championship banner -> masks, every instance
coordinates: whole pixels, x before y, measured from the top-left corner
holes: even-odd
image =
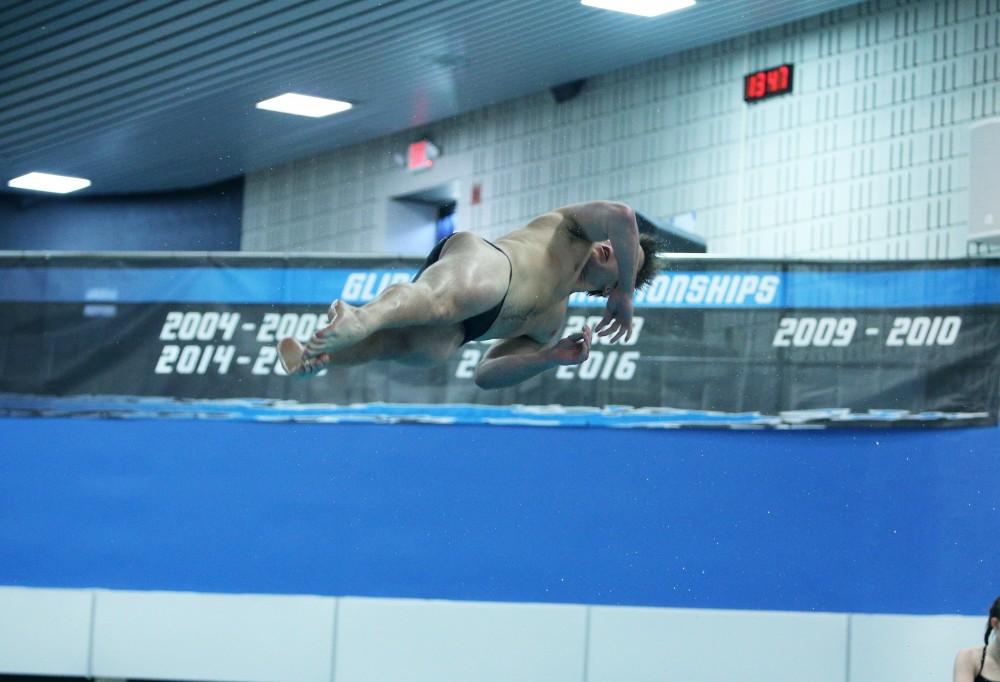
[[[275,341],[290,334],[304,341],[326,324],[326,309],[335,298],[362,305],[392,283],[411,280],[421,259],[264,257],[232,255],[0,256],[0,415],[230,418],[278,421],[399,421],[635,427],[719,426],[738,427],[812,427],[836,425],[980,425],[997,423],[1000,377],[1000,263],[986,259],[937,262],[789,262],[676,257],[636,300],[632,340],[613,345],[596,336],[589,360],[580,365],[559,367],[509,389],[487,391],[474,386],[474,369],[490,342],[467,343],[446,365],[423,369],[388,363],[331,369],[308,381],[284,376],[275,352]],[[580,294],[572,297],[563,337],[602,318],[604,301]]]

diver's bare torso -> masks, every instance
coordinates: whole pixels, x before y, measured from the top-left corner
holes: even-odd
[[[528,337],[545,344],[560,332],[566,316],[568,298],[573,292],[590,252],[591,243],[572,234],[564,223],[567,219],[558,213],[547,213],[533,220],[525,226],[498,239],[495,244],[509,256],[512,270],[509,289],[498,317],[482,338],[486,339]],[[495,270],[496,276],[506,278],[507,268]],[[495,250],[478,238],[481,249]]]

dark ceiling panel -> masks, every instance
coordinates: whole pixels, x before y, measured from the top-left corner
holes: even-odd
[[[0,3],[0,180],[33,170],[78,174],[93,179],[92,193],[147,191],[205,184],[461,113],[668,54],[855,4],[854,0],[700,0],[696,7],[651,20],[583,7],[575,0],[219,0],[121,0],[37,2]],[[352,111],[319,121],[254,110],[256,102],[289,90],[347,99],[357,105]]]

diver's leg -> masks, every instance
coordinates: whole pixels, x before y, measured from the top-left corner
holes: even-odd
[[[424,270],[417,281],[389,286],[371,302],[359,307],[338,300],[329,308],[330,324],[319,332],[309,341],[304,355],[308,358],[348,347],[381,330],[405,327],[444,326],[453,325],[487,310],[498,304],[506,294],[510,275],[510,265],[504,254],[471,233],[458,233],[446,243],[438,260]]]
[[[304,355],[305,347],[292,338],[283,339],[279,345],[279,354],[283,367],[287,373],[298,376],[309,376],[324,368],[334,366],[353,366],[370,362],[390,360],[412,365],[433,365],[446,361],[464,341],[464,328],[459,324],[441,327],[410,327],[380,330],[352,346],[328,353],[323,353],[310,357]]]

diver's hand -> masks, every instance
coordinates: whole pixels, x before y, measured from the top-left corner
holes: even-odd
[[[609,342],[614,343],[623,337],[626,342],[630,338],[632,331],[633,303],[633,295],[617,288],[611,291],[608,297],[605,310],[605,315],[596,327],[597,334],[602,337],[613,335]]]
[[[592,339],[592,329],[585,324],[583,329],[562,339],[549,349],[547,353],[547,361],[561,365],[569,365],[583,363],[589,356]]]

